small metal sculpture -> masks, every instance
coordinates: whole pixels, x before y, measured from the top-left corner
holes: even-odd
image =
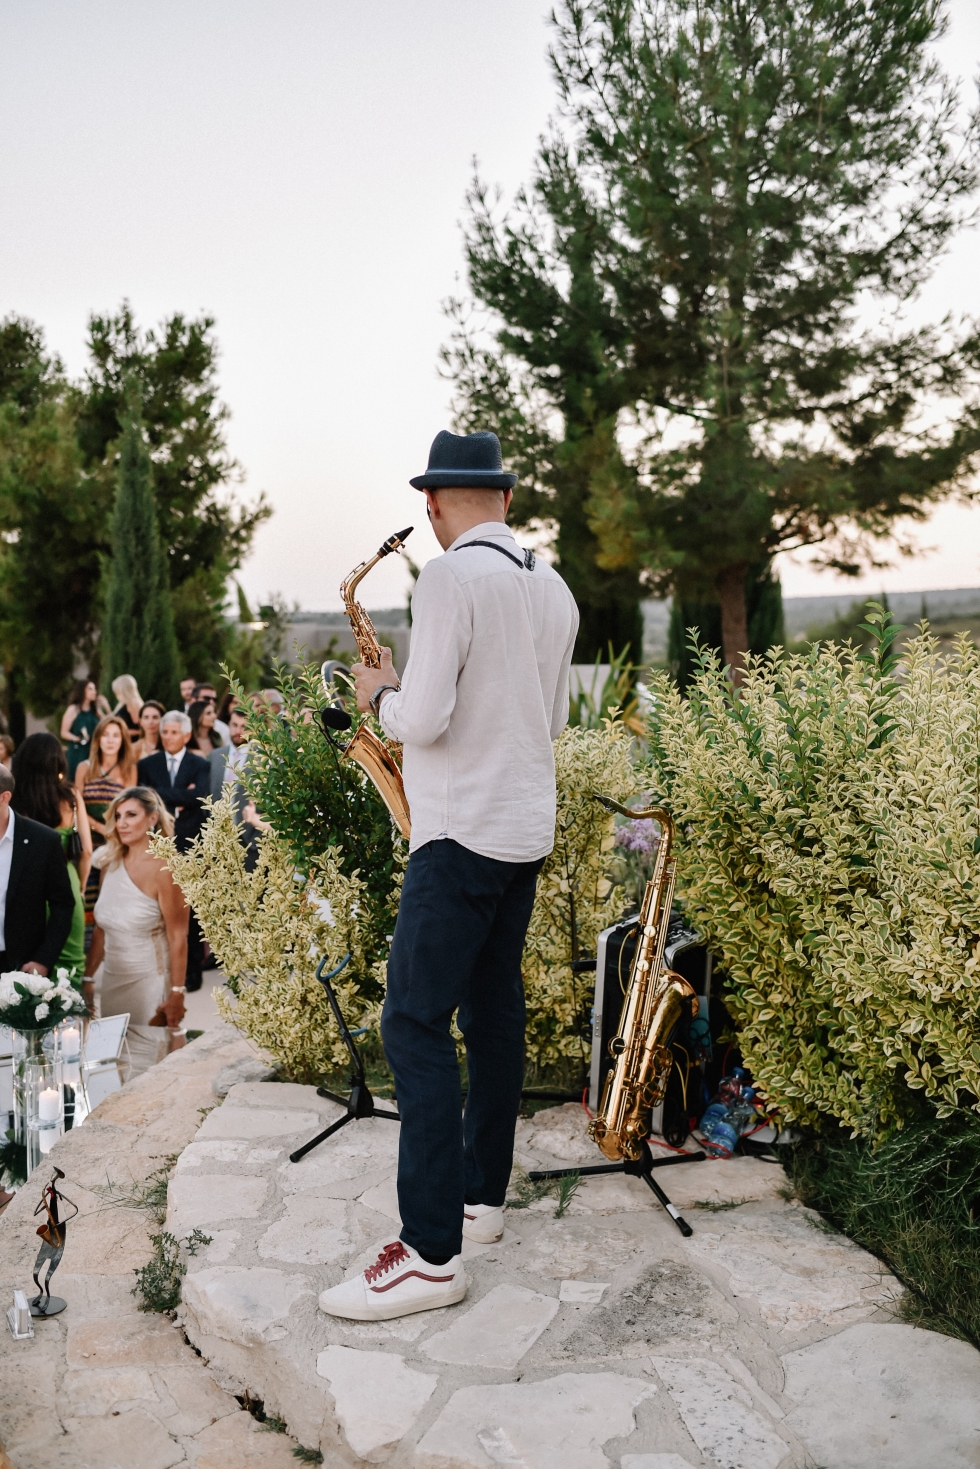
[[[79,1209],[58,1190],[57,1181],[65,1179],[64,1173],[55,1166],[52,1179],[44,1188],[41,1201],[34,1212],[35,1217],[44,1212],[46,1220],[36,1231],[42,1242],[34,1267],[33,1278],[38,1288],[38,1295],[30,1300],[31,1315],[36,1318],[44,1318],[58,1314],[66,1308],[67,1302],[50,1294],[50,1279],[63,1258],[67,1223],[79,1213]],[[61,1217],[60,1207],[63,1203],[74,1211],[67,1219]],[[46,1264],[48,1268],[43,1285],[40,1277]]]

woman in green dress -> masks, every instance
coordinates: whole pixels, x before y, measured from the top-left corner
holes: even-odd
[[[46,731],[29,735],[14,754],[11,769],[16,784],[11,803],[14,812],[59,831],[67,858],[68,874],[75,902],[71,932],[54,968],[66,970],[80,988],[85,966],[85,919],[83,893],[91,865],[93,848],[87,813],[69,781],[65,753],[56,737]]]
[[[101,718],[109,713],[108,703],[98,692],[95,681],[89,678],[78,680],[73,688],[71,701],[62,719],[60,736],[66,747],[68,777],[73,785],[78,766],[89,757],[91,737]]]

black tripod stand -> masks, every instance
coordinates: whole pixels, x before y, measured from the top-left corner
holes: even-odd
[[[352,1069],[349,1079],[351,1087],[350,1095],[345,1098],[324,1088],[317,1088],[317,1094],[335,1102],[346,1108],[346,1114],[290,1155],[290,1161],[297,1162],[313,1149],[351,1121],[374,1117],[400,1121],[398,1113],[376,1108],[374,1099],[367,1085],[363,1062],[356,1047],[353,1036],[346,1023],[331,983],[345,968],[351,957],[349,953],[328,975],[323,972],[327,959],[323,959],[317,968],[316,977],[323,987],[351,1059]]]
[[[690,1237],[694,1232],[652,1176],[653,1169],[682,1163],[702,1161],[705,1157],[704,1153],[677,1154],[668,1157],[654,1158],[648,1144],[644,1140],[640,1159],[585,1167],[529,1172],[528,1177],[533,1181],[551,1180],[571,1176],[590,1176],[621,1173],[642,1178],[661,1203],[684,1237]]]

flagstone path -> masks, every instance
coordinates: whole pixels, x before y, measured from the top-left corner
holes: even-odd
[[[170,1190],[169,1229],[179,1236],[201,1227],[214,1241],[189,1267],[180,1319],[222,1386],[262,1398],[303,1444],[320,1446],[328,1465],[388,1464],[397,1469],[728,1469],[963,1469],[980,1464],[980,1355],[964,1343],[901,1323],[892,1312],[902,1289],[873,1258],[780,1194],[786,1178],[779,1166],[756,1160],[712,1161],[661,1170],[660,1180],[696,1230],[686,1241],[639,1180],[617,1177],[584,1181],[562,1219],[553,1198],[507,1212],[506,1236],[496,1246],[464,1246],[471,1289],[462,1304],[388,1323],[343,1323],[317,1311],[317,1293],[365,1265],[399,1231],[394,1176],[399,1127],[383,1120],[358,1121],[293,1165],[287,1153],[340,1114],[311,1088],[267,1083],[236,1084],[181,1156]],[[582,1108],[552,1108],[518,1124],[518,1161],[524,1168],[596,1161]]]
[[[893,1313],[901,1289],[874,1259],[779,1193],[785,1176],[777,1165],[742,1158],[664,1169],[659,1177],[696,1232],[685,1241],[640,1181],[618,1177],[584,1181],[562,1219],[552,1197],[508,1212],[504,1239],[492,1247],[466,1247],[470,1292],[457,1306],[384,1324],[342,1323],[317,1311],[317,1293],[367,1263],[398,1231],[394,1176],[399,1126],[377,1120],[352,1124],[294,1166],[287,1154],[340,1113],[310,1088],[244,1078],[263,1074],[252,1050],[231,1027],[218,1026],[105,1103],[51,1155],[68,1175],[64,1191],[82,1206],[56,1282],[70,1309],[18,1344],[0,1330],[0,1438],[15,1469],[287,1469],[295,1444],[321,1449],[327,1466],[389,1465],[393,1469],[894,1469],[973,1469],[980,1464],[980,1355],[964,1343],[901,1323]],[[137,1311],[131,1272],[149,1258],[151,1224],[142,1213],[104,1206],[95,1184],[144,1178],[176,1153],[166,1228],[181,1238],[200,1227],[212,1243],[190,1262],[178,1323]],[[581,1107],[556,1107],[518,1124],[518,1158],[523,1168],[596,1161]],[[40,1183],[30,1182],[0,1220],[0,1293],[28,1286],[36,1245],[31,1214]],[[247,1395],[288,1425],[288,1434],[265,1432],[237,1400]]]

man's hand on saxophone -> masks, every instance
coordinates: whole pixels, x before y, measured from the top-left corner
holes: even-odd
[[[360,663],[352,664],[351,673],[354,679],[357,708],[363,713],[377,713],[385,693],[391,691],[397,691],[400,686],[397,673],[393,665],[391,648],[386,647],[379,648],[381,660],[380,666],[376,668]]]

